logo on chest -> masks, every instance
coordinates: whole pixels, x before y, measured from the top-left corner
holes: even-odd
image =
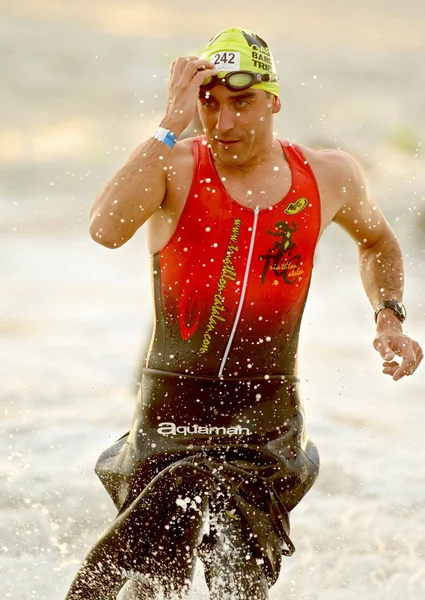
[[[264,261],[264,266],[261,277],[261,283],[264,284],[269,273],[274,277],[274,285],[278,284],[278,277],[290,286],[301,279],[304,272],[302,265],[301,254],[295,254],[297,246],[295,239],[297,230],[297,225],[294,221],[290,224],[285,221],[279,221],[274,224],[274,230],[267,229],[267,233],[276,238],[275,242],[268,250],[267,254],[260,255],[259,259]]]
[[[294,215],[299,213],[303,210],[305,209],[308,204],[308,202],[307,198],[303,197],[300,198],[294,202],[290,203],[284,210],[285,213],[289,215]]]

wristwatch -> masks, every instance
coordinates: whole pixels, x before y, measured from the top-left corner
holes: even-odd
[[[391,301],[385,301],[379,304],[376,309],[375,314],[375,323],[377,322],[377,318],[380,311],[386,308],[390,308],[395,314],[402,324],[404,322],[407,316],[407,312],[405,307],[402,303],[395,301],[389,300]]]

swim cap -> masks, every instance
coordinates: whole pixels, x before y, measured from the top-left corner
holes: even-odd
[[[277,75],[274,61],[266,42],[256,34],[250,31],[239,28],[230,28],[219,33],[210,40],[201,55],[201,58],[208,60],[214,64],[219,72],[218,75],[223,77],[229,72],[244,70],[262,74]],[[253,85],[252,88],[262,89],[279,97],[279,85],[277,80],[275,81],[264,81]]]

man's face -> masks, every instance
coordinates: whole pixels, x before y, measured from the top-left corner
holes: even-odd
[[[216,161],[226,167],[239,166],[255,162],[258,155],[267,150],[272,141],[273,135],[273,113],[280,111],[280,102],[278,98],[260,89],[249,88],[242,91],[231,91],[223,85],[217,85],[210,90],[206,91],[201,88],[199,96],[199,115]]]

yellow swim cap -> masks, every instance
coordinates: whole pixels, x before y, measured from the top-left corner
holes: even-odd
[[[218,77],[224,77],[228,72],[239,71],[248,71],[261,74],[268,74],[271,76],[276,76],[276,81],[263,81],[252,86],[253,88],[262,89],[279,97],[279,87],[275,64],[267,43],[256,34],[250,31],[239,28],[230,28],[219,33],[211,39],[201,54],[201,58],[208,60],[215,65],[219,72]]]

